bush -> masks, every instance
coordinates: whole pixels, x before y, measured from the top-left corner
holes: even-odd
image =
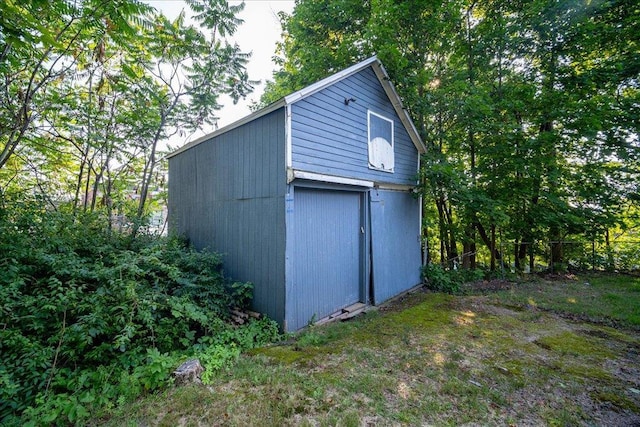
[[[435,291],[456,294],[461,292],[462,286],[465,283],[482,279],[484,274],[482,270],[476,269],[468,269],[446,270],[439,264],[428,264],[422,268],[422,276],[425,281],[427,288]]]
[[[175,238],[136,238],[108,232],[102,219],[95,216],[76,216],[42,211],[38,207],[24,204],[4,211],[0,221],[0,352],[3,358],[0,368],[0,424],[22,424],[32,419],[44,424],[81,423],[91,412],[107,409],[170,383],[169,374],[185,356],[205,351],[214,344],[227,345],[235,339],[239,350],[274,338],[272,322],[264,321],[234,330],[225,322],[231,306],[242,307],[250,302],[252,285],[245,283],[231,283],[223,277],[221,258],[216,254],[196,251]]]

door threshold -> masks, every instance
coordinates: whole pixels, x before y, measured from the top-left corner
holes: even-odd
[[[332,322],[338,320],[344,321],[355,317],[363,313],[376,309],[376,307],[360,302],[349,305],[349,306],[339,310],[332,314],[321,319],[314,323],[314,325],[321,325]]]

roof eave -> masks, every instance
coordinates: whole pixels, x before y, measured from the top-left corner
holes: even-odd
[[[422,154],[426,152],[426,148],[420,137],[414,124],[404,107],[400,98],[389,78],[388,73],[375,55],[354,65],[293,93],[268,106],[253,113],[235,122],[188,143],[166,156],[170,158],[216,136],[220,135],[283,107],[292,104],[324,89],[325,88],[370,66],[372,67],[385,92],[390,100],[394,109],[407,131],[418,152]]]
[[[232,123],[214,131],[188,143],[167,155],[166,157],[170,158],[214,137],[226,133],[245,124],[285,106],[285,100],[283,98],[271,104],[244,117]]]
[[[394,108],[401,121],[405,127],[412,141],[419,153],[424,154],[426,151],[426,147],[421,139],[415,126],[407,111],[404,107],[401,100],[390,79],[388,74],[380,61],[376,59],[375,63],[373,64],[373,70],[381,83],[385,92],[391,101]]]
[[[379,61],[375,55],[328,77],[289,95],[284,98],[286,104],[292,104],[313,94],[351,75],[355,74],[365,68]]]

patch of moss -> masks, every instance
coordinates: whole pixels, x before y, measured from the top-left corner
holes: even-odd
[[[593,326],[589,329],[585,329],[580,331],[582,333],[589,336],[596,336],[608,340],[613,340],[618,341],[622,343],[629,344],[636,344],[640,345],[640,341],[632,335],[622,330],[615,329],[611,327],[605,326]]]
[[[568,331],[559,334],[542,337],[535,341],[536,344],[545,349],[559,353],[563,355],[582,356],[602,358],[613,357],[613,353],[602,345],[600,340],[587,338]]]
[[[511,360],[505,362],[500,368],[496,368],[497,371],[503,374],[510,376],[517,376],[522,377],[525,373],[522,366],[527,362],[520,360]]]
[[[628,410],[636,413],[640,413],[640,406],[633,401],[622,394],[611,391],[597,391],[591,394],[591,398],[597,401],[609,403],[623,410]]]
[[[585,380],[589,381],[610,382],[614,381],[614,377],[608,372],[600,368],[594,366],[590,366],[570,364],[563,364],[558,367],[561,371],[574,377],[579,377]]]
[[[402,325],[406,327],[419,327],[423,329],[430,328],[441,328],[450,324],[452,320],[452,315],[451,304],[454,299],[451,295],[434,293],[424,294],[424,300],[417,304],[405,310],[393,313],[383,319],[383,323],[390,326],[397,325]]]
[[[527,356],[520,358],[516,358],[509,360],[503,360],[499,363],[494,365],[494,369],[487,371],[487,378],[491,381],[499,383],[502,389],[511,391],[521,389],[528,386],[541,387],[549,381],[549,378],[555,374],[554,370],[551,367],[543,365]]]
[[[605,326],[596,327],[592,326],[592,327],[577,331],[581,334],[590,337],[598,337],[610,342],[617,342],[626,345],[640,345],[640,340],[623,330],[619,330]]]

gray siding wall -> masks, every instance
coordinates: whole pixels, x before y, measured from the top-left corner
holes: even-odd
[[[223,254],[224,267],[226,276],[238,281],[250,281],[254,283],[254,309],[267,315],[282,324],[284,320],[285,238],[285,200],[286,184],[285,161],[285,109],[280,109],[242,126],[215,137],[169,159],[169,230],[185,236],[199,249],[207,248]]]
[[[417,151],[371,67],[336,83],[292,105],[292,162],[295,169],[312,172],[353,178],[364,179],[385,183],[413,185],[416,180],[418,156]],[[368,145],[367,114],[369,110],[394,120],[395,144],[394,142],[395,172],[391,173],[369,169],[368,164]],[[344,99],[353,97],[357,101],[344,105]]]

